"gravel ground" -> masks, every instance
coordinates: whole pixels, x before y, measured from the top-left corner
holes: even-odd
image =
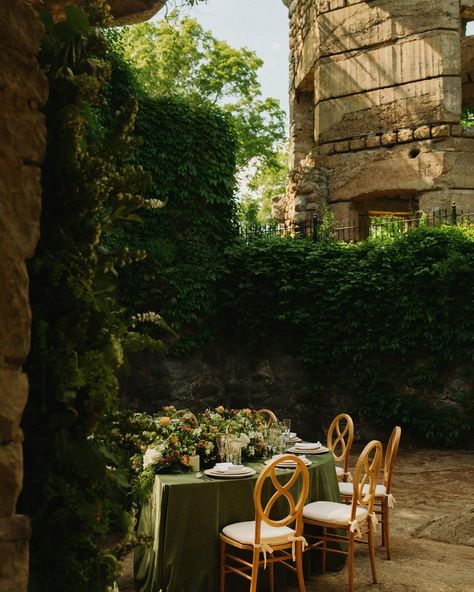
[[[357,546],[355,569],[355,592],[474,592],[474,453],[461,451],[400,449],[393,480],[393,492],[396,502],[391,515],[392,561],[387,561],[377,538],[377,562],[378,584],[372,584],[367,546]],[[347,588],[347,569],[337,572],[317,576],[306,582],[306,592],[345,592]],[[136,592],[133,583],[133,561],[130,555],[124,563],[123,576],[119,584],[120,592]],[[247,590],[247,585],[242,580],[242,591]],[[297,587],[287,589],[287,592],[297,592]]]

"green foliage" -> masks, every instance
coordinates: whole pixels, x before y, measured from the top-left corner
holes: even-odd
[[[46,31],[39,59],[49,83],[49,96],[45,111],[48,134],[47,149],[42,175],[41,239],[34,258],[29,265],[33,319],[32,348],[27,364],[30,386],[30,395],[25,415],[25,481],[20,510],[31,516],[33,529],[31,544],[30,591],[104,592],[114,581],[118,568],[117,554],[98,546],[99,539],[124,526],[124,509],[127,505],[127,482],[121,474],[117,459],[92,436],[103,415],[114,408],[118,387],[116,372],[123,359],[121,340],[127,333],[128,320],[117,303],[114,293],[117,269],[143,256],[132,251],[106,248],[104,236],[113,236],[120,224],[133,219],[145,203],[140,194],[147,179],[142,169],[125,161],[135,114],[133,103],[117,112],[111,126],[101,118],[102,93],[110,72],[104,38],[96,26],[108,23],[108,7],[102,0],[90,0],[86,5],[87,13],[74,6],[65,7],[66,19],[56,24],[43,12]]]
[[[234,188],[235,156],[235,141],[228,119],[219,108],[206,105],[198,107],[190,105],[186,100],[177,97],[173,99],[141,99],[136,128],[137,145],[134,158],[151,175],[152,181],[146,193],[150,199],[161,200],[165,206],[142,213],[142,222],[138,228],[129,225],[123,229],[119,243],[132,249],[146,249],[148,258],[121,272],[121,292],[123,301],[134,313],[157,309],[172,329],[183,334],[194,328],[192,341],[201,339],[207,330],[205,324],[216,306],[214,284],[222,264],[222,252],[236,234]],[[185,340],[181,340],[179,347],[185,347]]]
[[[245,48],[237,49],[231,47],[227,42],[216,39],[209,31],[205,31],[196,20],[189,18],[179,19],[178,12],[174,11],[167,18],[156,24],[148,23],[125,28],[120,37],[115,39],[116,47],[133,66],[137,73],[138,80],[149,96],[183,96],[196,105],[220,105],[231,115],[237,135],[238,147],[237,161],[240,167],[245,166],[253,157],[268,162],[274,162],[277,143],[284,139],[284,123],[285,115],[275,98],[262,99],[257,73],[263,62],[253,52]]]
[[[314,243],[308,240],[270,239],[239,244],[228,250],[229,262],[225,280],[221,285],[219,318],[225,319],[222,329],[226,335],[238,340],[251,350],[265,347],[269,343],[283,340],[286,350],[303,358],[311,371],[315,399],[332,386],[352,394],[358,403],[358,411],[381,423],[399,422],[435,442],[451,443],[467,441],[474,428],[474,400],[472,366],[474,351],[474,242],[469,234],[456,228],[430,229],[421,228],[397,239],[373,241],[352,245],[333,242]],[[433,392],[444,392],[450,403],[435,405],[429,397]],[[455,371],[460,372],[467,387],[456,387]]]

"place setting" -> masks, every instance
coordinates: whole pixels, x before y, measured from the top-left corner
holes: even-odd
[[[256,473],[255,469],[246,466],[241,464],[234,464],[231,462],[223,462],[219,463],[216,463],[214,467],[209,469],[204,470],[204,474],[210,477],[219,478],[243,478],[252,476]]]
[[[241,439],[229,434],[225,434],[220,436],[215,440],[218,448],[218,457],[222,459],[222,462],[216,462],[214,467],[204,470],[204,476],[215,478],[230,479],[234,478],[239,479],[250,477],[257,473],[255,469],[246,466],[242,464],[242,450],[243,444]]]
[[[297,462],[291,459],[287,459],[277,464],[277,468],[286,469],[296,468]],[[285,454],[275,454],[272,458],[264,461],[264,464],[267,465],[271,463],[275,460],[281,457],[285,457]],[[303,461],[306,466],[309,466],[313,463],[303,455],[300,455],[299,458]]]
[[[300,455],[309,454],[313,455],[325,453],[330,450],[319,442],[310,442],[298,441],[291,447],[287,449],[287,452]]]

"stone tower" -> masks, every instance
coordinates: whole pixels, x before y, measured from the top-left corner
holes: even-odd
[[[474,18],[474,0],[296,0],[283,2],[289,6],[290,36],[290,181],[286,197],[273,205],[277,219],[299,223],[311,219],[323,199],[327,200],[338,222],[356,226],[362,219],[381,212],[405,212],[449,207],[452,201],[465,210],[474,211],[474,128],[463,128],[460,124],[462,108],[474,105],[474,37],[465,36],[466,22]]]

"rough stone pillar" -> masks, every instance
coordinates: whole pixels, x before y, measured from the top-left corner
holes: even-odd
[[[28,387],[27,377],[21,370],[29,351],[31,317],[28,289],[28,278],[25,261],[32,256],[39,236],[40,198],[40,168],[45,148],[45,123],[39,111],[47,96],[47,82],[39,70],[36,55],[42,29],[34,11],[22,0],[1,0],[0,5],[0,276],[0,592],[22,592],[27,590],[28,570],[28,545],[30,530],[28,517],[15,514],[17,499],[22,486],[23,472],[21,417],[27,399]]]
[[[474,108],[474,37],[463,37],[464,22],[474,18],[474,0],[295,0],[289,4],[290,47],[290,182],[285,200],[280,201],[278,212],[286,221],[310,219],[323,197],[327,200],[340,225],[361,225],[361,221],[386,215],[406,216],[418,209],[449,208],[452,201],[465,211],[474,211],[474,130],[460,125],[462,106]]]

